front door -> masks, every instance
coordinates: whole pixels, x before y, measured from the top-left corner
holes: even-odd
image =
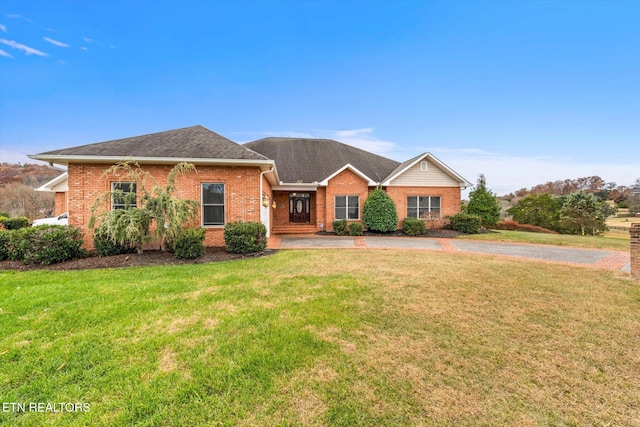
[[[289,221],[292,223],[310,223],[310,197],[309,193],[291,193],[289,197],[289,206],[290,210]]]

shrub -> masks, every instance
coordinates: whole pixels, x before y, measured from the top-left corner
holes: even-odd
[[[498,223],[501,209],[496,197],[486,185],[486,178],[482,173],[478,179],[477,184],[469,195],[470,199],[468,204],[465,207],[465,213],[480,216],[483,224],[494,225]]]
[[[11,237],[12,231],[0,230],[0,261],[2,261],[10,258],[11,246]]]
[[[422,219],[408,217],[403,219],[402,226],[402,230],[404,234],[411,236],[421,235],[426,232],[426,228],[425,223]]]
[[[79,228],[73,227],[54,225],[43,225],[34,227],[22,229],[17,232],[19,236],[19,241],[16,246],[21,255],[24,264],[52,264],[76,258],[82,255],[84,251],[80,249],[83,243],[82,234]]]
[[[150,240],[149,229],[152,218],[146,210],[139,208],[130,208],[128,209],[119,209],[108,211],[103,217],[100,227],[106,238],[119,245],[124,246],[134,246],[140,254],[142,253],[144,244]]]
[[[515,221],[501,221],[495,226],[488,227],[492,229],[521,231],[554,234],[558,234],[558,232],[543,227],[526,224],[521,224]]]
[[[106,231],[106,225],[102,224],[95,230],[93,239],[94,247],[98,256],[104,257],[105,256],[113,256],[123,254],[133,253],[136,252],[136,248],[134,244],[128,242],[120,243],[111,238]]]
[[[336,220],[332,222],[332,226],[335,233],[340,236],[348,234],[347,233],[348,225],[346,219],[342,219],[340,220]]]
[[[241,254],[257,252],[263,251],[266,247],[267,243],[266,232],[266,228],[263,224],[254,222],[246,222],[238,221],[225,224],[224,232],[224,238],[227,252]]]
[[[185,230],[175,238],[175,239],[172,243],[172,248],[174,251],[176,258],[186,260],[196,259],[204,254],[205,250],[204,242],[206,230],[202,228],[190,228]]]
[[[389,195],[380,188],[378,188],[369,194],[363,208],[363,222],[369,230],[381,232],[390,232],[396,230],[398,223],[398,217],[395,204]]]
[[[354,222],[354,223],[349,224],[348,228],[350,237],[351,236],[362,236],[363,234],[363,226],[362,224],[358,222]]]
[[[468,214],[464,213],[460,213],[449,217],[448,218],[450,222],[449,227],[454,230],[460,232],[468,234],[476,234],[480,232],[482,225],[482,218],[478,215]]]
[[[29,227],[30,223],[29,219],[24,216],[19,217],[8,218],[3,221],[6,230],[16,230],[24,228]]]

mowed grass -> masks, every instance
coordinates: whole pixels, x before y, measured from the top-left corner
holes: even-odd
[[[461,236],[457,239],[495,241],[554,245],[581,248],[606,249],[620,251],[629,251],[629,244],[630,240],[629,233],[624,231],[610,231],[604,236],[584,236],[553,234],[539,233],[505,230],[492,230],[492,232],[487,234],[477,234]]]
[[[268,257],[216,264],[71,272],[0,272],[0,394],[2,402],[89,402],[90,413],[0,413],[0,424],[23,426],[62,425],[129,425],[152,426],[249,425],[639,425],[640,416],[640,359],[640,285],[624,273],[487,256],[414,251],[352,250],[283,251]]]

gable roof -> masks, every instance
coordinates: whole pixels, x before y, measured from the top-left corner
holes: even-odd
[[[382,180],[382,185],[387,186],[391,184],[391,181],[397,178],[422,160],[428,160],[434,164],[446,174],[459,183],[460,187],[470,187],[472,184],[441,161],[430,153],[426,152],[404,162],[400,164]]]
[[[371,180],[379,182],[400,164],[396,161],[329,139],[267,137],[243,145],[275,161],[277,166],[279,177],[283,183],[307,183],[322,182],[349,164]]]
[[[61,162],[72,160],[94,160],[103,158],[107,160],[131,158],[136,159],[177,159],[181,160],[204,159],[215,159],[260,161],[269,162],[268,158],[242,145],[236,143],[224,137],[201,126],[194,126],[185,128],[102,142],[62,149],[45,152],[30,157],[39,160]]]

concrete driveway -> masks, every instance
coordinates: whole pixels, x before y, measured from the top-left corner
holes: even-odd
[[[464,240],[404,237],[379,237],[309,236],[290,236],[284,235],[271,237],[269,241],[269,248],[276,249],[346,248],[398,249],[440,251],[445,252],[462,252],[505,256],[589,266],[620,271],[630,271],[629,253],[617,251],[574,248],[542,245]]]

